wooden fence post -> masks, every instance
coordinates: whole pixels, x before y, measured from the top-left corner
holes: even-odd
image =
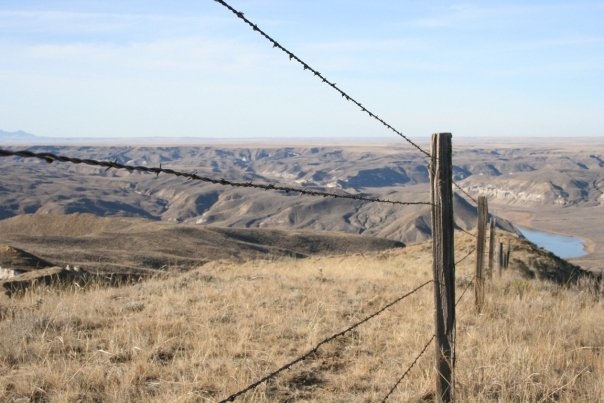
[[[488,272],[488,278],[491,280],[493,276],[494,262],[494,255],[495,235],[496,219],[492,216],[490,221],[489,236],[489,249]]]
[[[506,269],[507,271],[508,265],[508,257],[507,248],[505,252],[504,251],[503,261],[504,265],[504,269]]]
[[[500,242],[499,245],[499,268],[498,266],[499,271],[499,275],[501,278],[503,268],[504,266],[504,253],[503,242]]]
[[[436,378],[436,402],[452,402],[454,397],[455,318],[455,279],[454,246],[453,196],[452,183],[452,149],[450,133],[438,133],[432,135],[432,156],[430,168],[431,184],[433,259],[434,291],[435,302]]]
[[[508,240],[508,245],[505,262],[505,267],[506,271],[508,269],[511,253],[511,242],[512,241]]]
[[[485,237],[488,214],[487,200],[485,196],[478,196],[478,216],[477,233],[476,256],[475,291],[475,301],[476,309],[478,313],[482,312],[485,297],[484,292],[484,266],[485,244]]]

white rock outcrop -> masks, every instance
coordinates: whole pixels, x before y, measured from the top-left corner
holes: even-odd
[[[13,269],[3,268],[0,265],[0,280],[5,280],[11,278],[15,276],[15,272]]]

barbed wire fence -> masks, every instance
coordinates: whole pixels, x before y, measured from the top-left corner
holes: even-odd
[[[178,171],[162,167],[156,168],[144,166],[131,165],[108,161],[102,161],[91,159],[71,157],[50,153],[36,153],[26,150],[12,150],[0,149],[0,157],[16,157],[26,159],[37,159],[51,163],[56,161],[66,163],[90,165],[110,169],[118,169],[159,175],[160,173],[184,178],[188,180],[196,180],[225,186],[248,187],[266,190],[293,192],[316,197],[349,198],[366,202],[377,203],[388,203],[402,205],[433,205],[429,202],[402,202],[383,199],[317,191],[300,188],[295,188],[279,185],[269,185],[245,182],[236,182],[213,178],[204,177],[193,173]],[[233,401],[239,397],[278,376],[295,365],[313,356],[320,347],[344,335],[381,314],[391,307],[417,292],[434,281],[430,280],[420,285],[404,295],[389,303],[377,311],[339,332],[322,340],[306,353],[294,359],[244,388],[230,395],[220,402]],[[432,335],[422,349],[388,392],[382,401],[387,401],[397,389],[400,384],[426,352],[436,336]],[[473,248],[454,264],[459,264],[476,252]],[[462,298],[472,283],[469,281],[458,301]],[[475,235],[462,229],[465,234]],[[462,228],[457,226],[458,230]]]
[[[27,150],[9,150],[0,148],[0,157],[14,157],[24,159],[33,159],[42,160],[50,163],[57,162],[75,164],[81,164],[109,169],[126,170],[130,172],[138,172],[158,175],[163,174],[225,186],[253,188],[264,190],[294,192],[313,197],[327,197],[351,199],[369,203],[387,203],[401,205],[426,205],[433,206],[433,202],[402,202],[370,197],[360,197],[356,195],[351,195],[289,187],[284,185],[272,185],[244,182],[236,182],[202,176],[194,173],[179,171],[163,167],[158,168],[125,164],[109,161],[101,161],[93,159],[71,157],[47,152],[37,153]],[[389,303],[377,311],[339,332],[322,340],[306,353],[292,360],[244,388],[230,395],[220,402],[233,401],[244,394],[255,389],[259,386],[278,376],[286,370],[314,355],[320,347],[344,335],[372,319],[380,315],[390,308],[417,292],[435,280],[431,280],[423,283],[404,295]],[[400,384],[422,357],[436,336],[432,335],[422,349],[383,399],[384,402],[394,393]],[[460,259],[456,261],[456,266],[474,254],[475,248],[468,252]],[[456,229],[475,237],[475,235],[456,225]],[[458,301],[463,297],[472,282],[469,282]]]
[[[378,116],[344,91],[333,82],[328,80],[316,69],[310,66],[295,54],[283,46],[245,16],[243,12],[236,9],[223,0],[214,0],[230,11],[256,32],[266,39],[276,48],[287,54],[289,59],[302,65],[304,70],[308,70],[316,77],[336,91],[347,101],[352,102],[362,111],[402,138],[431,160],[430,166],[432,185],[431,190],[432,206],[432,229],[434,261],[433,266],[435,285],[435,297],[436,313],[435,318],[436,334],[432,337],[437,339],[438,343],[436,352],[437,358],[437,376],[436,383],[438,399],[444,401],[452,401],[454,385],[452,372],[455,362],[455,306],[454,302],[455,280],[453,257],[454,244],[453,237],[453,228],[454,224],[452,198],[452,191],[442,184],[436,187],[435,182],[444,180],[441,178],[433,179],[442,173],[449,177],[444,179],[449,187],[453,184],[464,196],[469,198],[475,205],[480,203],[452,179],[451,168],[452,164],[450,160],[451,154],[450,136],[433,135],[432,154],[426,151],[408,137]],[[409,369],[402,376],[384,400],[389,396],[425,351],[432,340],[432,338],[420,353]],[[446,285],[436,280],[440,277],[444,277]],[[437,192],[438,204],[433,200]],[[436,225],[438,234],[434,234]],[[438,159],[433,153],[438,153]],[[440,154],[449,154],[444,156]]]
[[[445,203],[441,199],[428,202],[407,202],[340,192],[340,193],[276,184],[231,181],[162,167],[151,167],[118,163],[117,161],[102,161],[94,159],[72,157],[47,152],[37,153],[27,150],[9,150],[0,148],[0,157],[13,157],[42,160],[49,163],[58,162],[94,166],[108,169],[126,170],[130,172],[138,172],[157,175],[161,174],[170,175],[181,178],[224,186],[251,188],[267,191],[292,192],[313,197],[327,197],[337,199],[348,199],[370,203],[384,203],[404,206],[425,205],[440,211]],[[431,169],[434,161],[435,150],[429,153],[408,137],[366,107],[295,54],[283,46],[244,16],[243,12],[237,10],[224,1],[214,0],[225,7],[271,43],[273,47],[282,51],[292,60],[300,64],[324,83],[339,93],[343,99],[352,103],[369,116],[403,139],[424,156],[431,159]],[[437,293],[436,288],[444,284],[438,280],[434,280],[426,281],[373,313],[338,332],[320,341],[310,350],[285,364],[242,389],[224,398],[221,402],[232,401],[272,379],[299,363],[313,356],[324,345],[337,339],[383,313],[391,307],[419,291],[430,283],[435,283],[435,296]],[[438,332],[431,336],[403,373],[385,395],[383,402],[389,399],[405,378],[424,355],[433,341],[442,337]],[[454,267],[476,253],[476,247],[456,262],[450,262],[448,269],[453,271],[453,283],[447,285],[455,288]],[[475,275],[467,284],[461,295],[453,304],[453,311],[472,284],[476,283]],[[477,204],[477,200],[460,186],[456,181],[451,183],[466,197]],[[449,230],[454,231],[452,227],[473,237],[477,236],[451,221]],[[454,359],[449,358],[448,365],[453,369],[455,363]],[[449,335],[454,350],[455,339]],[[450,397],[454,384],[450,384]],[[443,400],[450,401],[449,397],[445,396]],[[454,247],[450,252],[452,257]]]
[[[24,159],[36,159],[51,163],[56,162],[73,164],[77,165],[81,164],[109,169],[124,170],[158,175],[163,174],[225,186],[253,188],[267,191],[267,190],[291,192],[297,192],[304,195],[316,197],[326,197],[352,199],[370,203],[387,203],[401,205],[426,205],[433,206],[433,202],[403,202],[377,198],[310,190],[303,188],[295,188],[283,185],[270,185],[246,182],[236,182],[202,176],[195,173],[184,172],[162,167],[155,168],[153,167],[123,164],[111,161],[101,161],[93,159],[72,157],[63,155],[45,152],[36,153],[28,150],[14,150],[0,149],[0,157],[14,157]],[[342,331],[321,341],[312,349],[305,354],[296,358],[243,389],[231,395],[221,401],[231,401],[276,377],[286,370],[312,356],[323,345],[340,337],[384,312],[389,308],[416,292],[434,280],[430,280],[385,306],[381,309]],[[385,397],[384,401],[388,399],[425,353],[429,345],[435,339],[433,334],[424,347]],[[473,249],[455,263],[456,265],[464,261],[474,253],[476,249]],[[456,229],[474,237],[475,235],[456,225]],[[467,286],[462,295],[467,291]]]
[[[109,161],[101,161],[92,159],[71,157],[46,152],[38,153],[27,150],[12,150],[0,149],[0,157],[14,157],[24,159],[36,159],[45,161],[49,163],[57,162],[75,164],[81,164],[110,169],[126,170],[130,172],[138,172],[158,175],[163,174],[225,186],[248,187],[264,190],[295,192],[310,196],[319,197],[345,198],[374,203],[388,203],[402,205],[428,205],[433,206],[433,202],[401,202],[369,197],[360,197],[356,195],[338,194],[300,188],[294,188],[282,185],[269,185],[245,182],[236,182],[202,176],[195,173],[184,172],[162,167],[157,168],[125,164]],[[276,377],[284,371],[312,356],[321,346],[334,340],[382,313],[390,307],[406,298],[433,281],[430,280],[398,299],[388,304],[377,312],[350,326],[343,331],[337,333],[321,341],[312,349],[302,356],[298,357],[243,389],[227,397],[224,401],[233,401],[238,397],[256,388],[260,385]],[[399,385],[426,352],[429,345],[435,339],[434,334],[385,397],[384,401],[390,397]],[[455,263],[459,264],[470,256],[475,250],[472,250]],[[464,230],[466,234],[474,235]],[[457,225],[457,229],[462,228]]]

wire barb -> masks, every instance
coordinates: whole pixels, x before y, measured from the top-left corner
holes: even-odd
[[[115,162],[105,161],[101,161],[90,159],[83,159],[48,153],[35,153],[27,150],[13,151],[0,149],[0,157],[4,157],[15,156],[25,158],[35,158],[44,160],[48,162],[56,161],[95,166],[118,169],[156,174],[162,173],[185,178],[188,180],[195,180],[215,184],[234,187],[253,188],[264,190],[271,190],[289,192],[296,192],[305,195],[323,197],[330,197],[336,199],[349,199],[364,202],[373,202],[407,206],[412,205],[431,205],[431,202],[407,202],[362,196],[363,195],[342,194],[299,188],[295,188],[282,185],[266,184],[261,184],[249,182],[237,182],[224,179],[217,179],[198,175],[196,172],[190,173],[177,171],[160,167],[159,168],[122,164]]]
[[[302,65],[304,70],[308,70],[320,79],[342,95],[345,99],[354,103],[365,112],[369,112],[362,104],[351,97],[338,87],[336,83],[328,80],[318,71],[306,63],[292,52],[284,47],[261,29],[254,23],[245,17],[243,12],[237,10],[225,1],[221,0],[213,0],[222,5],[229,10],[248,25],[255,31],[268,40],[273,46],[273,48],[277,48],[281,50],[289,56],[290,60],[295,59],[295,61]],[[431,154],[423,149],[400,131],[385,122],[374,113],[370,113],[371,116],[387,128],[401,137],[423,154],[429,158],[431,158]]]
[[[306,353],[293,360],[267,375],[251,384],[245,388],[235,393],[220,401],[219,403],[230,402],[234,401],[236,398],[254,389],[273,378],[294,365],[310,357],[316,353],[321,346],[338,338],[344,335],[377,316],[389,308],[401,301],[417,292],[427,285],[433,282],[433,280],[429,280],[400,297],[389,303],[374,313],[359,321],[345,329],[321,341]]]

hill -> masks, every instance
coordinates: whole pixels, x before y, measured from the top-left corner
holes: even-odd
[[[0,267],[4,266],[4,268],[16,268],[20,270],[33,270],[53,266],[50,262],[33,255],[23,250],[7,245],[0,244]]]
[[[294,259],[290,257],[235,262],[220,260],[186,271],[173,271],[167,276],[117,288],[101,287],[31,290],[21,298],[0,297],[0,390],[0,401],[219,401],[312,349],[315,345],[378,311],[431,278],[430,242],[418,244],[384,251]],[[589,280],[566,286],[540,279],[538,262],[557,262],[544,252],[512,237],[515,247],[510,269],[488,283],[486,308],[480,316],[474,312],[472,293],[473,256],[457,263],[456,397],[461,402],[516,401],[597,402],[604,396],[604,310]],[[349,402],[381,401],[405,372],[411,368],[388,401],[421,402],[434,398],[433,346],[427,345],[433,333],[433,293],[429,284],[356,328],[320,345],[309,357],[241,396],[237,401],[272,402],[276,401]],[[456,259],[472,252],[475,238],[465,234],[456,235]]]
[[[21,130],[17,131],[8,131],[0,130],[0,140],[4,139],[7,140],[13,140],[32,139],[36,137],[35,135]]]
[[[130,271],[140,269],[179,268],[188,268],[219,259],[250,260],[254,258],[287,256],[298,257],[321,254],[361,253],[403,247],[402,242],[359,235],[322,232],[229,228],[169,223],[130,217],[98,217],[91,214],[75,214],[67,215],[24,215],[0,220],[1,239],[13,246],[32,252],[55,265],[76,265],[88,270],[111,272]],[[8,267],[20,264],[19,268],[33,268],[32,264],[24,265],[0,253],[0,266]]]
[[[60,163],[50,166],[42,161],[24,161],[18,159],[0,159],[0,166],[12,173],[2,184],[4,192],[0,192],[0,219],[30,213],[54,214],[89,213],[101,216],[126,216],[181,223],[210,224],[223,227],[296,229],[303,230],[339,231],[387,238],[407,243],[425,240],[430,237],[428,206],[395,206],[340,199],[301,197],[294,192],[265,192],[260,190],[235,188],[197,182],[184,182],[179,178],[163,175],[158,177],[125,171],[117,171],[81,165],[69,166]],[[384,147],[309,147],[305,148],[287,147],[236,148],[220,147],[82,147],[38,146],[29,148],[37,152],[43,151],[144,166],[168,166],[174,169],[235,181],[280,184],[352,195],[366,195],[404,202],[429,202],[427,160],[409,151],[398,154]],[[475,208],[458,196],[455,201],[458,213],[457,224],[466,229],[473,227]],[[50,169],[48,178],[40,174]]]
[[[301,196],[294,192],[268,192],[256,189],[238,188],[185,180],[167,175],[151,175],[57,162],[50,165],[43,161],[18,158],[0,158],[0,169],[11,174],[3,177],[0,183],[0,219],[23,214],[58,214],[89,213],[99,216],[138,217],[162,222],[208,225],[219,227],[342,232],[387,238],[408,244],[430,239],[429,206],[396,206],[347,200]],[[281,185],[353,195],[366,195],[399,201],[424,202],[429,201],[427,160],[416,152],[396,145],[380,146],[365,144],[342,146],[295,146],[266,144],[228,145],[214,143],[210,145],[148,146],[32,146],[30,150],[144,166],[160,166],[219,179]],[[453,168],[455,180],[474,196],[487,195],[494,214],[532,228],[580,237],[585,240],[590,255],[572,260],[599,272],[604,258],[603,199],[604,148],[599,140],[549,143],[525,141],[520,142],[484,140],[480,143],[456,142]],[[459,192],[454,201],[457,226],[467,230],[473,228],[476,221],[476,208]]]

